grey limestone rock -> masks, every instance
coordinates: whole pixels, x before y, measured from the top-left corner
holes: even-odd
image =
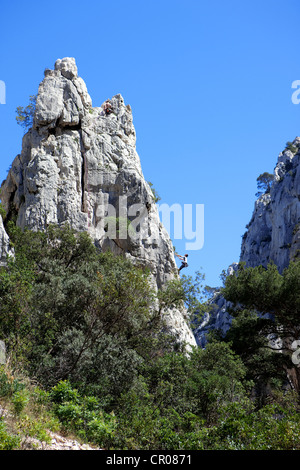
[[[118,94],[108,100],[109,110],[105,110],[107,102],[94,108],[83,80],[78,76],[76,63],[72,57],[56,60],[54,70],[46,69],[44,78],[39,87],[33,124],[23,139],[21,153],[15,159],[1,190],[1,200],[7,212],[13,210],[17,212],[17,223],[20,227],[43,230],[49,224],[70,224],[75,230],[88,232],[100,250],[110,250],[117,254],[122,254],[138,264],[149,267],[156,288],[163,288],[167,282],[177,276],[177,272],[172,243],[167,232],[161,223],[151,188],[143,176],[140,160],[136,150],[136,135],[130,106],[125,104],[122,96]],[[179,338],[195,347],[196,342],[186,320],[184,308],[167,312],[169,326]],[[118,225],[122,220],[130,229],[121,234]]]
[[[3,222],[1,215],[0,216],[0,266],[4,266],[5,265],[7,260],[7,255],[12,256],[14,255],[13,250],[10,246],[9,238],[6,232],[4,227]]]
[[[1,340],[0,341],[0,365],[2,365],[6,363],[6,349],[5,342]]]

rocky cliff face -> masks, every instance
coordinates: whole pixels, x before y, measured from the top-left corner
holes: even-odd
[[[247,232],[244,234],[242,243],[240,261],[245,262],[247,266],[256,266],[260,264],[265,266],[272,261],[278,266],[279,272],[287,267],[290,261],[299,255],[300,245],[300,140],[298,136],[291,145],[292,150],[287,149],[279,154],[278,161],[274,171],[274,180],[270,192],[259,197],[255,204],[253,215],[249,223]]]
[[[298,136],[288,148],[279,154],[277,163],[274,170],[274,179],[270,191],[262,195],[256,200],[253,213],[242,241],[240,261],[245,263],[247,267],[260,265],[267,266],[271,261],[277,265],[280,273],[288,266],[289,262],[300,256],[300,140]],[[211,329],[217,328],[225,333],[230,328],[231,318],[228,312],[228,304],[217,290],[211,302],[213,310],[205,315],[202,323],[195,333],[197,343],[201,346],[205,345],[207,332]],[[237,265],[235,262],[228,270],[227,275],[232,274]]]
[[[168,234],[160,222],[152,191],[143,175],[140,160],[136,150],[136,137],[130,105],[125,105],[122,95],[116,95],[99,107],[93,107],[84,81],[78,76],[76,63],[72,57],[56,61],[54,70],[46,69],[44,79],[39,87],[33,125],[23,138],[21,154],[16,157],[6,179],[1,186],[1,201],[8,215],[16,214],[18,226],[43,230],[49,224],[70,224],[75,230],[88,232],[101,250],[109,249],[118,254],[123,254],[134,262],[150,268],[154,285],[160,288],[176,276],[177,270],[171,241]],[[184,310],[171,310],[167,316],[169,325],[182,341],[195,346],[194,336],[187,325]],[[0,226],[0,252],[4,255],[8,241],[2,226]]]

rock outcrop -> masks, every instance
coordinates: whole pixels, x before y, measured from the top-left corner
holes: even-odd
[[[242,240],[240,262],[244,262],[247,267],[254,267],[260,265],[266,266],[271,262],[275,262],[280,273],[288,266],[290,261],[300,256],[300,137],[297,137],[284,151],[279,154],[277,163],[274,170],[273,182],[269,191],[261,195],[255,202],[254,211]],[[196,341],[201,346],[205,345],[208,331],[216,328],[225,333],[230,328],[231,318],[228,312],[228,305],[218,290],[211,300],[211,311],[206,313],[202,323],[195,332]],[[232,274],[238,265],[234,263],[228,270],[227,275]]]
[[[151,188],[143,176],[140,160],[136,150],[136,136],[131,109],[119,93],[99,107],[93,107],[85,83],[78,75],[76,63],[72,57],[56,61],[54,70],[45,69],[44,78],[39,87],[32,129],[24,135],[21,153],[15,159],[1,190],[1,201],[8,215],[14,214],[20,227],[24,228],[44,230],[48,224],[70,224],[76,231],[87,231],[101,250],[110,250],[117,254],[123,254],[134,262],[150,268],[154,285],[161,288],[177,275],[172,243],[167,232],[161,223]],[[185,312],[174,309],[167,316],[170,326],[182,341],[195,346],[195,339],[186,321]],[[8,242],[4,233],[2,237],[2,247]]]

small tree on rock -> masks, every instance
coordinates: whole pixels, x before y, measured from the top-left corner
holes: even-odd
[[[257,184],[258,192],[256,193],[256,197],[260,197],[262,194],[269,193],[274,180],[274,175],[267,172],[265,172],[258,176],[257,180]]]
[[[16,119],[17,123],[26,129],[26,130],[33,126],[33,121],[36,104],[37,95],[31,95],[29,99],[29,103],[25,108],[21,106],[16,107],[16,112],[17,114]]]

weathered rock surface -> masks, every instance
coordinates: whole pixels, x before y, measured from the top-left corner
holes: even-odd
[[[8,214],[16,213],[18,226],[42,230],[49,224],[70,224],[75,230],[88,232],[102,251],[109,249],[118,254],[123,254],[134,262],[150,268],[154,285],[160,288],[177,275],[172,243],[160,220],[151,188],[143,176],[140,160],[136,150],[136,136],[130,105],[125,105],[123,97],[119,94],[109,100],[110,112],[106,114],[105,105],[94,107],[83,80],[78,75],[74,58],[65,58],[56,61],[54,70],[46,69],[44,79],[39,87],[33,125],[23,138],[21,154],[16,157],[1,190],[1,200]],[[169,324],[182,341],[195,346],[195,339],[186,321],[185,312],[173,309],[167,316]],[[3,247],[7,241],[4,233],[2,243]]]
[[[267,266],[270,262],[274,262],[281,273],[288,266],[290,261],[300,256],[300,136],[292,142],[292,150],[286,149],[280,153],[274,171],[274,181],[269,192],[262,195],[256,200],[253,213],[242,241],[240,261],[245,263],[247,267],[254,267],[260,265]],[[225,299],[217,292],[211,301],[212,311],[206,314],[202,323],[195,332],[196,341],[200,346],[205,344],[207,332],[211,329],[217,328],[225,333],[230,326],[231,320]],[[229,268],[228,275],[232,274],[233,270]]]
[[[91,446],[87,444],[82,444],[74,439],[69,439],[58,434],[49,431],[49,436],[52,442],[43,442],[33,438],[27,437],[21,444],[21,450],[37,450],[48,451],[52,450],[57,451],[77,451],[75,450],[84,451],[89,450],[87,451],[101,450],[100,448],[96,448]]]
[[[0,214],[0,266],[6,265],[5,264],[7,259],[7,255],[9,255],[13,256],[13,252],[10,247],[9,240],[9,238],[6,232],[3,224],[3,220]]]

